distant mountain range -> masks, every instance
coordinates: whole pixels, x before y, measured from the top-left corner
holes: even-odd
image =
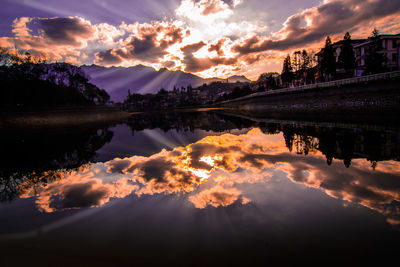
[[[89,82],[107,91],[110,96],[112,101],[123,101],[128,94],[128,89],[132,93],[139,93],[143,94],[150,93],[156,93],[162,88],[169,90],[173,90],[174,86],[178,88],[190,85],[195,88],[205,83],[209,84],[216,81],[233,83],[238,82],[249,82],[251,81],[244,76],[233,76],[227,79],[214,78],[204,79],[192,74],[179,71],[170,71],[164,68],[157,71],[155,69],[141,65],[126,68],[124,67],[112,67],[108,68],[96,65],[84,65],[80,67],[90,78]]]

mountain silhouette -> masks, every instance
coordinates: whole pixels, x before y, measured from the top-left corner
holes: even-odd
[[[180,71],[170,71],[164,68],[157,71],[155,69],[141,65],[130,67],[109,67],[109,68],[96,65],[84,65],[80,67],[89,77],[89,82],[107,91],[110,96],[112,101],[124,101],[128,94],[128,90],[132,93],[138,93],[142,94],[158,92],[162,87],[170,92],[176,86],[177,88],[190,86],[197,87],[205,83],[208,84],[218,81],[224,82],[228,81],[233,83],[238,81],[243,82],[251,82],[244,76],[233,76],[227,79],[214,78],[204,79],[192,74]]]

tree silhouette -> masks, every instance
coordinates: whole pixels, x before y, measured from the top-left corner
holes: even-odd
[[[325,47],[324,47],[322,56],[321,67],[323,76],[329,80],[335,77],[336,71],[336,62],[335,51],[330,37],[328,36],[326,39]]]
[[[365,71],[366,74],[370,74],[383,72],[387,71],[385,64],[387,60],[387,59],[386,55],[381,51],[383,50],[382,45],[380,38],[380,32],[376,28],[372,31],[372,35],[369,38],[370,42],[366,56],[365,61],[366,68]]]
[[[352,45],[351,36],[349,32],[347,32],[344,37],[343,42],[340,53],[338,59],[338,67],[343,69],[348,73],[352,72],[354,69],[356,65],[356,61],[355,56]],[[348,75],[351,76],[353,75]]]
[[[282,82],[283,82],[285,86],[287,86],[293,81],[294,77],[293,69],[290,56],[289,53],[285,59],[284,58],[283,69],[281,75]]]

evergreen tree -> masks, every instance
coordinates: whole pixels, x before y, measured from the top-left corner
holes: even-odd
[[[294,70],[294,78],[299,79],[301,78],[301,75],[299,71],[300,71],[301,67],[301,51],[295,51],[293,55],[293,61],[292,65]]]
[[[368,38],[371,42],[368,48],[368,52],[365,59],[366,68],[365,71],[368,74],[378,73],[382,72],[387,71],[385,64],[387,60],[387,58],[385,54],[381,52],[382,50],[382,44],[379,37],[380,35],[379,31],[375,28],[372,33],[372,35]]]
[[[356,61],[355,56],[351,42],[351,36],[349,32],[347,32],[344,37],[342,46],[338,60],[338,66],[343,69],[347,72],[354,70],[356,66]]]
[[[310,66],[311,61],[307,51],[305,49],[302,51],[301,58],[301,70],[304,72],[308,71],[307,70]]]
[[[291,60],[289,53],[285,59],[284,58],[283,69],[281,74],[282,82],[283,82],[285,86],[287,86],[293,81],[294,77],[294,75]]]
[[[335,53],[332,42],[330,37],[328,36],[326,40],[325,46],[323,52],[321,66],[323,74],[323,75],[329,79],[334,77],[336,73],[336,62]]]

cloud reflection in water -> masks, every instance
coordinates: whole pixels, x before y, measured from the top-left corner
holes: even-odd
[[[354,159],[350,168],[345,168],[340,162],[334,161],[331,167],[327,165],[324,155],[316,149],[310,150],[306,156],[288,152],[283,135],[266,135],[257,128],[241,135],[226,134],[219,136],[208,136],[195,143],[168,151],[164,150],[149,157],[135,156],[123,159],[117,158],[108,162],[94,164],[69,173],[60,174],[60,178],[46,184],[37,184],[26,189],[21,197],[36,197],[36,203],[40,211],[51,212],[61,209],[101,206],[107,203],[113,198],[122,198],[132,194],[138,195],[171,194],[187,195],[190,202],[197,208],[228,206],[236,202],[244,205],[252,201],[238,186],[242,184],[251,184],[266,183],[278,173],[283,173],[291,182],[323,190],[328,196],[359,204],[384,214],[392,224],[400,224],[400,163],[395,161],[383,161],[373,170],[366,159]]]

